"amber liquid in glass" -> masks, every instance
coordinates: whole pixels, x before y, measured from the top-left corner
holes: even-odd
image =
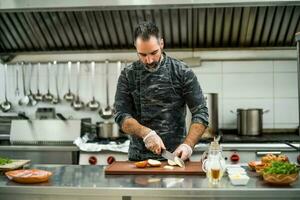
[[[220,173],[220,169],[211,169],[211,175],[212,179],[219,179]]]

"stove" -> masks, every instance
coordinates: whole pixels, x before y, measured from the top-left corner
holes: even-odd
[[[221,135],[221,143],[291,143],[295,142],[300,143],[300,137],[298,133],[298,131],[290,131],[270,132],[265,132],[258,136],[248,136],[238,135],[236,129],[232,129],[234,130],[222,130],[218,133]]]

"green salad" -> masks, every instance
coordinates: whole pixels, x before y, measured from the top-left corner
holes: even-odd
[[[271,166],[264,169],[264,173],[269,174],[294,174],[299,172],[299,169],[296,164],[292,164],[287,162],[280,162],[274,161],[276,162],[272,162]]]
[[[3,165],[7,164],[12,163],[12,160],[7,158],[1,157],[0,158],[0,165]]]

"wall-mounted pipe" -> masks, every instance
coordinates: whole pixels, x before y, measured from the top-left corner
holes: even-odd
[[[299,117],[299,124],[298,131],[300,136],[300,97],[299,99],[300,95],[300,32],[298,32],[295,34],[295,38],[297,45],[297,66],[298,82],[298,107],[299,113],[298,111]]]

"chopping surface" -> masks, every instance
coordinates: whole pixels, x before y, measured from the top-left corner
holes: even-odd
[[[105,172],[106,175],[140,175],[144,174],[157,175],[205,175],[205,173],[202,169],[202,166],[200,162],[194,162],[190,161],[185,163],[185,167],[183,168],[176,166],[175,165],[173,169],[167,169],[163,168],[168,164],[166,162],[162,162],[162,165],[158,167],[155,167],[137,168],[134,163],[136,162],[128,161],[115,161],[110,165],[106,167]]]

